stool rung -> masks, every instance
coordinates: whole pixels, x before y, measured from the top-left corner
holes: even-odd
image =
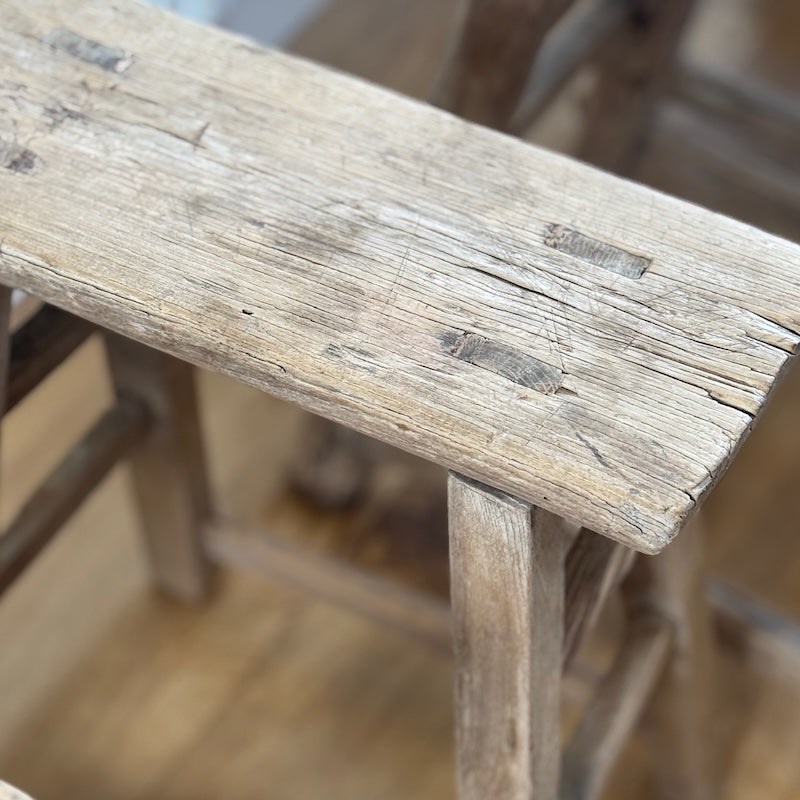
[[[600,794],[610,772],[649,698],[670,654],[673,635],[672,625],[663,617],[644,611],[630,620],[628,633],[611,667],[590,703],[563,758],[561,799],[566,800],[590,800]]]
[[[718,637],[722,645],[739,659],[754,668],[760,669],[797,685],[800,680],[800,625],[718,579],[713,579],[708,582],[707,595],[714,614],[714,621]]]
[[[800,126],[800,97],[774,88],[766,83],[741,75],[706,69],[693,64],[684,62],[677,65],[671,74],[666,88],[671,95],[692,107],[716,117],[726,124],[742,124],[751,134],[766,127],[781,130],[794,141],[798,141]]]
[[[451,621],[448,604],[433,595],[369,573],[331,557],[321,556],[261,530],[250,530],[234,522],[218,517],[206,528],[206,542],[211,557],[218,562],[262,573],[296,586],[334,603],[358,612],[390,626],[412,634],[442,649],[450,650],[452,646]]]
[[[52,306],[46,305],[16,331],[11,338],[10,359],[6,400],[3,413],[7,413],[79,347],[94,330],[94,326],[85,320]]]
[[[222,563],[262,573],[297,586],[334,603],[403,630],[442,649],[450,650],[452,641],[449,604],[437,593],[409,586],[397,575],[375,575],[334,555],[321,554],[260,529],[250,530],[232,520],[217,517],[206,529],[207,546],[212,557]],[[569,667],[575,650],[602,610],[609,594],[624,576],[633,555],[633,551],[584,529],[567,555],[567,576],[565,646],[569,645],[569,652],[565,654],[565,669]]]
[[[126,401],[121,401],[103,415],[36,490],[17,515],[4,535],[0,536],[0,593],[1,595],[48,543],[58,530],[118,461],[128,453],[141,439],[147,428],[147,416],[142,406]]]
[[[569,666],[583,638],[594,625],[605,604],[609,594],[619,583],[631,565],[634,554],[629,548],[586,529],[582,529],[569,551],[566,560],[566,583],[564,647],[563,652],[565,669]]]

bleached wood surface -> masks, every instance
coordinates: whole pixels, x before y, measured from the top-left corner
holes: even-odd
[[[646,551],[663,548],[728,461],[797,343],[800,329],[800,249],[784,241],[342,75],[132,2],[2,0],[0,55],[0,279],[111,328],[196,363],[234,376]]]
[[[16,789],[12,786],[0,780],[0,800],[32,800],[29,796]]]

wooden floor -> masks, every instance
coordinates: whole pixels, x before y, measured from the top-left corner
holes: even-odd
[[[42,558],[0,604],[0,776],[43,800],[185,800],[203,798],[291,800],[443,799],[453,796],[451,665],[449,656],[280,586],[245,574],[221,573],[213,601],[201,609],[184,609],[151,593],[136,536],[137,521],[122,468],[86,504]],[[716,572],[800,619],[800,369],[795,369],[709,504],[711,559]],[[254,521],[288,519],[280,470],[303,420],[297,413],[253,391],[205,373],[199,379],[215,485],[224,508]],[[456,5],[450,0],[337,0],[337,8],[299,39],[298,50],[420,95],[426,89]],[[787,800],[800,797],[800,677],[792,683],[725,659],[718,677],[727,703],[718,718],[720,736],[730,742],[725,793],[727,800]],[[7,418],[4,430],[0,524],[7,520],[35,482],[110,399],[100,348],[92,341],[38,392]],[[797,40],[785,32],[800,25],[794,0],[710,0],[704,41],[711,55],[735,44],[775,80],[786,82],[792,64],[797,75]],[[650,796],[645,747],[635,739],[616,773],[606,796],[626,800]],[[412,560],[414,548],[403,530],[441,530],[441,514],[398,522],[397,556]],[[712,11],[721,5],[746,11],[760,5],[766,19],[756,29],[726,11],[726,27],[715,24]],[[583,696],[586,675],[569,680],[566,718]],[[403,478],[389,475],[384,482],[386,492],[407,493]],[[360,49],[342,47],[347,40],[364,42]]]

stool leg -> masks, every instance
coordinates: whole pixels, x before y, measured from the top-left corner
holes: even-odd
[[[11,336],[11,289],[0,285],[0,420],[5,412],[6,400],[6,387],[9,369]]]
[[[715,678],[715,658],[710,609],[707,602],[703,538],[700,521],[697,516],[665,551],[655,557],[639,557],[625,587],[630,603],[647,603],[671,620],[675,629],[675,647],[647,714],[648,724],[645,729],[649,736],[660,796],[672,800],[711,800],[719,796],[720,788],[717,751],[713,726],[717,682]]]
[[[620,174],[630,174],[636,165],[646,139],[648,120],[654,99],[663,82],[695,0],[635,0],[630,6],[627,24],[606,43],[597,59],[598,83],[588,102],[583,138],[577,153],[579,158]]]
[[[564,557],[568,539],[561,527],[561,519],[528,504],[451,473],[448,486],[449,499],[451,584],[456,665],[455,700],[458,800],[533,800],[557,800],[560,756],[560,697],[564,611]]]
[[[0,444],[2,440],[2,422],[6,407],[6,395],[8,374],[9,370],[11,337],[11,289],[0,285]]]
[[[469,120],[498,129],[506,128],[521,96],[536,54],[545,36],[562,13],[572,4],[573,0],[469,0],[465,4],[455,43],[446,60],[432,97],[435,104]]]
[[[207,594],[210,571],[202,540],[202,526],[209,516],[210,503],[192,367],[170,356],[120,336],[106,334],[106,349],[113,383],[118,396],[135,399],[145,404],[152,417],[151,432],[131,457],[131,470],[155,582],[162,590],[184,601],[192,602],[202,599]]]

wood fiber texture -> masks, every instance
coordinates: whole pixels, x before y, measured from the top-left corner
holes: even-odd
[[[0,280],[107,327],[196,364],[219,371],[443,465],[649,553],[669,542],[728,462],[797,344],[800,327],[800,247],[344,75],[130,1],[3,0],[0,36]]]

